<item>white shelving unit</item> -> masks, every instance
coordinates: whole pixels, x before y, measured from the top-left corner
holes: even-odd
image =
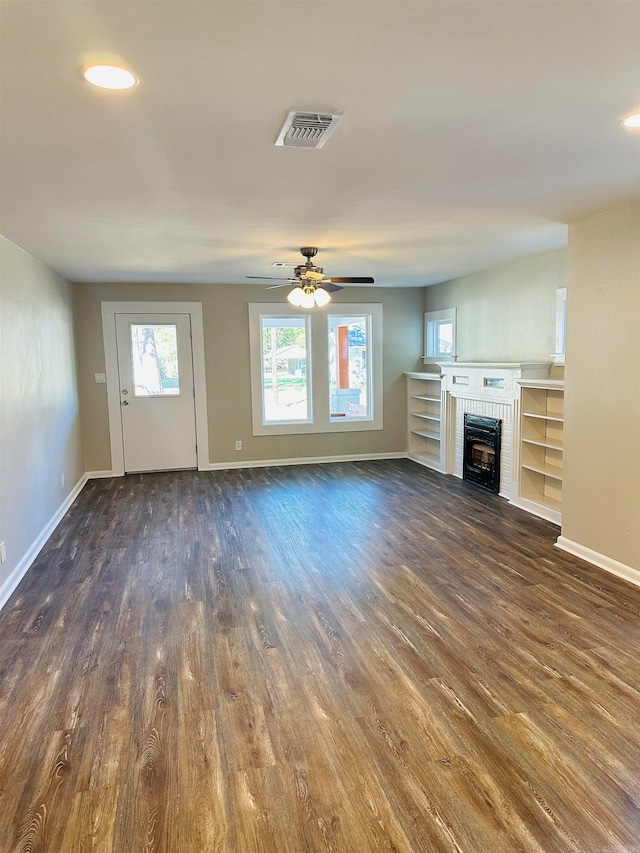
[[[517,498],[511,502],[556,524],[561,525],[563,458],[564,402],[564,382],[560,380],[517,380],[520,388],[519,459],[517,470]]]
[[[407,387],[407,450],[409,458],[425,466],[441,472],[445,471],[444,422],[444,405],[441,379],[440,374],[415,372],[405,372]]]

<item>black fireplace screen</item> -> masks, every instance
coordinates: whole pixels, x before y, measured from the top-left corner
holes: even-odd
[[[464,441],[463,478],[492,492],[498,493],[500,482],[500,462],[501,420],[469,414],[464,414]]]

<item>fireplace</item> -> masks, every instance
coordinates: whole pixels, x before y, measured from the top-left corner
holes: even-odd
[[[464,417],[464,437],[463,478],[494,493],[498,493],[500,484],[500,462],[501,420],[467,413]]]

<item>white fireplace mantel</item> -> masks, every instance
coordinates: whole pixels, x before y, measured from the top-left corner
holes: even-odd
[[[516,379],[540,379],[548,377],[551,363],[547,362],[448,362],[439,364],[443,381],[443,387],[446,392],[457,398],[476,399],[491,401],[515,399],[518,392]]]

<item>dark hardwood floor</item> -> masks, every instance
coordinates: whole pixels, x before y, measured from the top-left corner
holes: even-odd
[[[640,590],[553,548],[558,528],[509,506],[504,500],[404,461],[195,473],[146,474],[89,482],[0,616],[0,851],[271,853],[405,851],[582,851],[608,853],[640,852]]]

